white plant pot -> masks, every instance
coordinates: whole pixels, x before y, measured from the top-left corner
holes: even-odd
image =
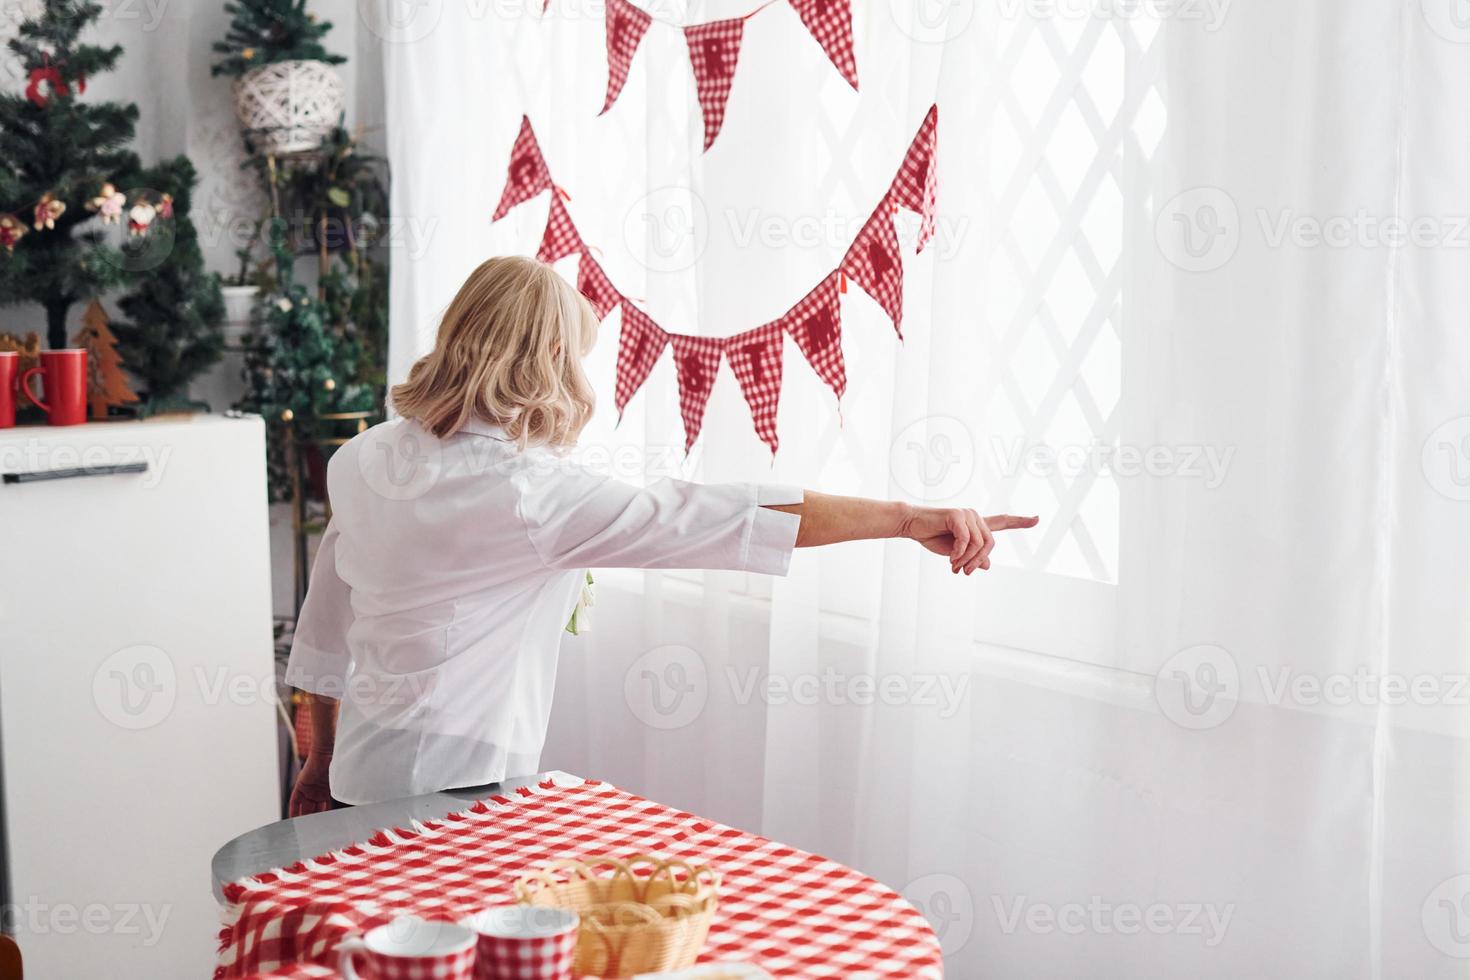
[[[239,347],[248,333],[251,325],[253,308],[260,289],[255,285],[228,285],[222,287],[225,315],[222,331],[226,346]]]
[[[344,107],[344,87],[341,77],[331,65],[315,60],[292,60],[263,65],[240,76],[233,85],[237,117],[246,134],[259,151],[269,154],[284,154],[315,149],[338,123]]]

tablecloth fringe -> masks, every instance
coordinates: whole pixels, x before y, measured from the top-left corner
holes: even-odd
[[[235,927],[244,911],[243,901],[251,886],[270,884],[279,881],[292,881],[312,871],[319,871],[340,861],[355,861],[381,854],[393,847],[440,832],[453,824],[504,812],[513,808],[518,800],[546,795],[553,791],[604,785],[601,780],[585,779],[579,783],[561,784],[547,778],[534,786],[522,786],[508,794],[498,794],[476,802],[467,808],[430,821],[411,820],[409,827],[383,828],[367,840],[268,872],[244,877],[223,886],[222,893],[226,904],[221,907],[220,951],[225,950],[233,940]]]

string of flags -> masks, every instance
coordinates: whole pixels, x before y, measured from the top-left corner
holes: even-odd
[[[739,57],[745,21],[775,4],[779,0],[768,0],[743,16],[682,27],[704,122],[704,150],[710,149],[720,132]],[[786,0],[837,69],[854,90],[859,89],[853,42],[851,0]],[[655,18],[627,0],[605,0],[605,16],[608,77],[605,100],[599,115],[607,112],[616,101],[626,81],[638,46]]]
[[[506,183],[492,220],[500,220],[514,207],[548,190],[552,198],[537,258],[548,263],[573,255],[579,257],[576,285],[602,319],[616,307],[621,310],[621,329],[616,367],[615,402],[619,415],[647,378],[666,348],[673,352],[687,452],[698,438],[707,402],[722,359],[728,361],[750,409],[756,433],[775,454],[779,446],[776,420],[783,375],[784,342],[787,335],[839,401],[847,389],[842,349],[840,296],[851,279],[881,305],[902,339],[903,268],[894,218],[900,207],[916,213],[920,219],[915,254],[933,238],[937,187],[935,160],[937,105],[931,106],[905,154],[893,181],[837,265],[780,318],[724,339],[667,332],[613,285],[579,234],[566,206],[570,198],[553,180],[530,123],[524,115],[511,153]]]

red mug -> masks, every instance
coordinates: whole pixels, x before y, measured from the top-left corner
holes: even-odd
[[[20,388],[27,398],[48,414],[52,426],[83,424],[87,418],[89,377],[87,351],[80,348],[45,350],[40,353],[42,365],[27,370],[20,379]],[[42,374],[45,402],[36,397],[29,386],[30,379],[37,374]]]
[[[14,351],[0,351],[0,429],[13,427],[15,425],[16,411],[17,372],[19,361],[19,353]]]

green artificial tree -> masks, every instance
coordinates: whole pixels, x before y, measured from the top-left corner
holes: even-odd
[[[137,157],[125,147],[132,140],[138,112],[135,105],[112,102],[86,103],[82,98],[90,78],[113,68],[123,49],[119,46],[103,47],[78,42],[79,34],[103,12],[101,4],[79,0],[48,0],[40,15],[21,24],[8,46],[28,80],[22,93],[0,93],[0,303],[37,302],[46,310],[49,343],[54,349],[68,345],[67,314],[72,305],[127,282],[131,274],[128,256],[104,243],[100,233],[78,228],[98,215],[106,222],[122,221],[126,198],[117,188],[126,187],[138,168]]]
[[[333,319],[333,303],[313,296],[312,291],[294,278],[295,254],[289,243],[285,220],[273,219],[266,232],[275,267],[275,290],[259,308],[260,320],[247,344],[245,371],[248,391],[237,407],[260,414],[267,420],[271,498],[288,499],[291,485],[285,446],[287,433],[303,444],[327,434],[319,428],[322,416],[335,413],[373,411],[378,405],[377,389],[363,381],[363,346],[353,326]]]
[[[202,407],[187,400],[188,382],[219,359],[224,348],[220,325],[225,313],[219,275],[206,272],[196,230],[190,216],[191,194],[198,177],[188,157],[180,156],[143,171],[138,182],[167,207],[143,234],[172,241],[155,266],[140,273],[138,287],[118,302],[126,320],[112,325],[124,363],[146,388],[143,414]]]
[[[306,0],[232,0],[223,6],[232,19],[224,40],[215,42],[212,49],[223,57],[211,68],[214,75],[238,76],[263,65],[290,60],[314,60],[332,64],[345,63],[345,57],[328,53],[320,41],[332,27],[331,22],[320,22],[306,10]]]

